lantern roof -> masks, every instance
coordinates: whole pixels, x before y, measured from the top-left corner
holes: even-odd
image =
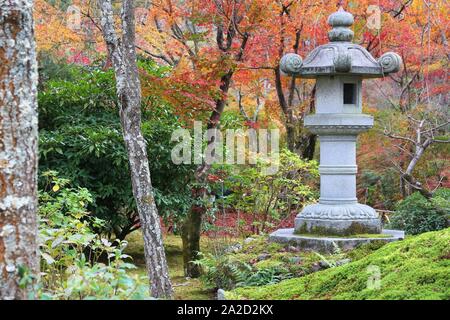
[[[332,28],[328,33],[329,43],[320,46],[316,48],[303,60],[299,55],[291,53],[286,54],[280,61],[280,68],[285,74],[303,78],[317,78],[318,76],[337,75],[350,75],[365,78],[371,78],[382,77],[389,73],[395,72],[399,71],[402,61],[400,56],[392,51],[384,54],[377,60],[363,47],[352,42],[354,34],[350,28],[354,22],[354,18],[352,14],[341,8],[328,17],[328,23]]]

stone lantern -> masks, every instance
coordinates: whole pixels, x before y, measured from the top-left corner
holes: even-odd
[[[359,134],[373,127],[373,117],[362,113],[362,80],[366,78],[378,78],[399,70],[401,65],[401,59],[398,54],[391,52],[383,54],[378,60],[374,59],[368,51],[359,45],[351,42],[354,34],[350,27],[354,21],[353,15],[341,9],[329,16],[328,23],[332,28],[328,35],[330,42],[315,49],[304,60],[297,54],[285,54],[280,63],[280,69],[285,74],[301,78],[316,79],[316,114],[307,116],[304,125],[312,132],[318,135],[320,143],[320,196],[319,203],[308,206],[295,218],[295,229],[280,229],[270,236],[270,240],[279,242],[294,241],[304,246],[319,249],[329,249],[331,241],[351,247],[361,242],[367,242],[372,238],[350,238],[353,234],[382,234],[381,220],[375,210],[369,206],[358,203],[356,195],[356,141]],[[384,229],[383,234],[388,233],[385,239],[397,239],[403,237],[403,233]],[[378,240],[384,236],[373,237]]]

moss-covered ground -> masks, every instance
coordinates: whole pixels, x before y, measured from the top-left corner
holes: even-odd
[[[319,255],[313,252],[301,251],[287,245],[268,243],[266,237],[260,236],[246,243],[241,240],[242,247],[234,252],[227,253],[230,259],[250,264],[256,269],[278,267],[287,268],[294,278],[272,285],[253,287],[241,287],[226,293],[228,299],[450,299],[450,228],[436,232],[431,232],[416,236],[411,236],[402,241],[386,244],[376,241],[348,252],[341,252],[331,255]],[[214,299],[215,292],[200,280],[185,278],[183,272],[182,249],[181,238],[174,235],[167,235],[164,239],[167,256],[176,299]],[[142,241],[139,231],[128,236],[129,245],[126,252],[131,255],[138,268],[135,272],[146,276]],[[204,237],[201,242],[201,250],[206,253],[213,252],[217,240]],[[332,263],[347,260],[347,264],[329,268],[323,266],[323,261]],[[237,243],[233,239],[230,244]]]
[[[246,287],[227,292],[227,298],[232,299],[446,299],[450,299],[450,228],[441,231],[431,232],[408,238],[402,241],[387,244],[376,250],[376,244],[366,245],[347,254],[353,261],[344,265],[312,273],[304,276],[283,281],[273,285],[258,287]]]
[[[243,262],[254,267],[256,270],[265,268],[276,267],[281,267],[286,269],[295,277],[299,277],[312,272],[317,269],[317,263],[322,260],[323,257],[309,251],[301,251],[296,248],[289,245],[276,243],[269,243],[266,236],[259,236],[254,238],[254,240],[243,245],[240,251],[228,253],[229,260]],[[324,257],[333,260],[345,258],[345,254],[332,256],[328,255]]]

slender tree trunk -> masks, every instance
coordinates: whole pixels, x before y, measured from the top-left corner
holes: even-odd
[[[37,68],[33,25],[32,6],[33,0],[11,0],[0,2],[0,300],[21,299],[34,299],[34,285],[39,272],[39,261],[37,241],[37,143],[38,139],[36,90],[37,86]],[[33,276],[32,280],[24,287],[18,285],[24,273]]]
[[[293,108],[293,92],[295,89],[295,81],[291,80],[289,98],[287,102],[282,86],[281,74],[278,66],[274,69],[275,77],[275,86],[279,103],[284,115],[284,123],[286,131],[286,140],[288,149],[305,159],[312,160],[314,156],[314,154],[317,136],[316,135],[306,131],[306,130],[299,120],[294,117]],[[314,103],[315,87],[313,87],[311,94],[312,98],[309,109],[309,112],[313,112],[315,107]]]
[[[135,25],[133,0],[124,0],[122,7],[122,37],[120,45],[115,31],[112,6],[110,0],[98,0],[102,14],[101,25],[103,34],[115,71],[117,93],[124,139],[128,154],[133,192],[141,224],[144,241],[144,248],[147,270],[150,280],[151,293],[154,298],[171,298],[173,294],[163,243],[159,217],[155,202],[151,181],[147,152],[146,142],[141,131],[141,90],[136,61],[135,40]]]
[[[281,73],[279,67],[280,66],[276,66],[274,70],[275,78],[275,86],[279,103],[284,116],[284,123],[286,131],[286,135],[287,145],[288,149],[293,152],[297,152],[295,144],[296,144],[296,136],[295,132],[297,124],[294,122],[292,110],[288,104],[285,97],[282,86]]]
[[[296,86],[296,81],[295,77],[291,77],[287,99],[282,86],[281,73],[279,69],[279,64],[274,69],[276,91],[279,103],[284,116],[284,124],[286,131],[286,136],[287,148],[292,152],[297,154],[304,159],[313,160],[316,142],[316,135],[306,131],[301,122],[301,119],[295,117],[293,105]],[[280,14],[280,41],[278,47],[278,54],[280,60],[284,54],[285,44],[285,17],[290,17],[290,5],[286,6],[283,5]],[[294,53],[298,53],[300,42],[300,38],[303,26],[300,26],[300,28],[296,30],[294,43],[293,47]],[[314,105],[314,100],[312,98],[312,104],[309,111],[313,113]],[[312,97],[314,98],[315,86],[312,91]]]
[[[198,210],[203,210],[203,208],[196,207],[198,208],[191,208],[183,224],[182,229],[183,258],[185,276],[186,275],[195,278],[200,276],[200,270],[199,266],[191,262],[196,260],[200,251],[200,240],[201,230],[202,212],[198,212]]]
[[[185,219],[183,227],[183,249],[187,250],[184,254],[185,272],[186,276],[197,277],[200,275],[200,267],[192,263],[197,257],[200,246],[200,239],[202,215],[205,211],[204,208],[194,205]],[[227,40],[224,44],[224,30],[222,25],[217,25],[217,43],[219,48],[227,58],[232,57],[235,62],[242,61],[244,53],[250,34],[246,32],[242,35],[241,43],[239,51],[234,55],[231,54],[231,46],[236,35],[233,23],[239,23],[240,18],[236,16],[237,12],[233,12],[232,22],[227,30],[226,35]],[[220,87],[221,97],[216,100],[215,107],[210,117],[207,125],[207,129],[217,129],[220,122],[221,116],[224,110],[228,93],[230,87],[234,69],[229,69],[227,73],[222,76]],[[196,182],[201,186],[206,183],[206,179],[211,166],[203,162],[197,169],[195,174]],[[199,199],[204,198],[207,194],[206,188],[200,187],[193,190],[193,196]],[[215,142],[213,137],[207,144],[209,146]]]
[[[417,164],[423,155],[425,151],[432,143],[433,139],[427,139],[423,144],[419,144],[414,146],[414,155],[409,163],[405,172],[401,174],[401,187],[402,197],[404,198],[411,194],[412,189],[419,191],[422,195],[428,199],[432,197],[432,193],[423,186],[419,182],[415,180],[413,176],[413,172]]]
[[[316,148],[317,135],[310,132],[304,132],[306,131],[304,126],[301,127],[302,132],[301,132],[299,140],[300,148],[302,151],[302,157],[305,159],[311,160],[314,158],[315,146]],[[315,113],[315,102],[316,88],[315,84],[311,92],[310,98],[309,113]]]
[[[200,246],[201,222],[205,209],[195,204],[191,209],[184,221],[182,231],[184,266],[186,276],[193,277],[198,277],[200,274],[200,270],[199,266],[191,262],[197,259]],[[222,94],[222,97],[216,100],[216,106],[212,113],[208,122],[207,129],[217,129],[221,116],[225,107],[226,98],[231,82],[233,72],[231,69],[228,73],[222,76],[220,90]],[[204,163],[197,168],[195,175],[196,181],[201,187],[193,189],[193,196],[198,199],[204,198],[207,194],[206,188],[201,186],[206,183],[206,178],[211,166],[205,163]],[[214,139],[207,142],[208,146],[214,143]]]

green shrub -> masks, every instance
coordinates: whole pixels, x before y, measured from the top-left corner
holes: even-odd
[[[78,187],[71,187],[68,179],[58,178],[55,172],[47,172],[43,174],[43,179],[49,186],[48,191],[41,191],[39,195],[39,214],[40,218],[39,231],[39,237],[41,261],[41,274],[38,287],[38,298],[43,299],[144,299],[149,298],[149,288],[144,277],[130,275],[128,270],[136,268],[133,264],[126,262],[130,257],[124,254],[123,251],[127,245],[126,241],[117,241],[114,245],[94,232],[93,227],[99,227],[105,222],[94,217],[87,211],[87,206],[94,200],[87,189]]]
[[[121,239],[140,226],[132,192],[127,152],[124,144],[117,105],[113,72],[94,68],[70,67],[66,65],[61,67],[69,74],[62,78],[51,78],[42,84],[42,89],[39,93],[39,118],[40,130],[39,135],[40,171],[55,170],[61,176],[71,180],[73,185],[86,187],[92,194],[93,200],[89,205],[89,210],[107,223],[101,228],[96,230]],[[163,217],[176,223],[177,219],[182,218],[190,206],[191,197],[189,183],[193,172],[191,166],[173,164],[171,160],[171,135],[174,130],[181,127],[181,123],[170,107],[154,96],[145,96],[142,105],[142,131],[147,142],[150,167],[157,205],[160,213]],[[149,63],[139,65],[152,75],[157,76],[164,71],[155,64]],[[50,72],[49,76],[56,77],[57,72]],[[39,187],[43,188],[42,180]]]
[[[313,180],[318,177],[318,167],[316,161],[307,161],[302,159],[297,155],[286,149],[282,149],[279,154],[280,163],[277,171],[272,175],[265,174],[264,168],[268,168],[268,163],[262,158],[257,158],[257,165],[237,166],[232,167],[220,166],[215,170],[221,171],[222,169],[228,170],[226,174],[227,176],[222,187],[230,192],[228,196],[223,197],[223,205],[245,212],[253,214],[253,220],[254,233],[264,232],[270,225],[271,221],[275,221],[293,212],[298,212],[301,207],[317,198],[317,192]]]
[[[362,188],[364,191],[364,200],[367,205],[378,207],[381,206],[389,210],[393,209],[400,196],[398,185],[398,181],[399,177],[397,172],[392,168],[388,168],[380,172],[369,170],[363,170],[361,174],[361,178],[359,179],[358,188]]]
[[[430,231],[442,230],[448,226],[448,220],[450,212],[450,189],[443,188],[436,191],[432,198],[428,200],[417,191],[399,203],[397,206],[395,214],[392,216],[390,226],[393,228],[403,229],[407,234],[418,234]]]

